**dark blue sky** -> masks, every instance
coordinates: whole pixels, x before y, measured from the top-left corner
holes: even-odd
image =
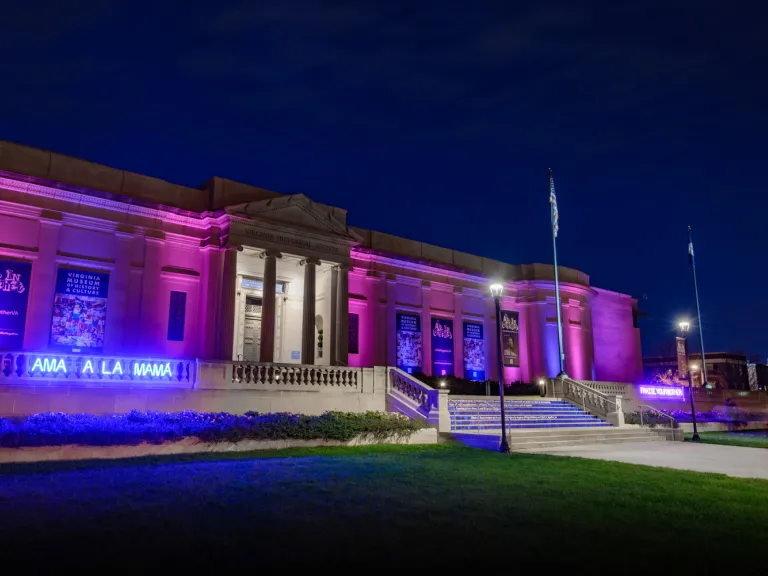
[[[348,208],[350,223],[514,263],[551,262],[547,168],[554,167],[561,216],[560,263],[586,271],[597,286],[648,297],[641,301],[644,354],[661,353],[672,337],[675,317],[694,312],[691,276],[686,256],[686,226],[693,225],[707,349],[736,350],[768,358],[768,308],[763,295],[768,277],[763,255],[768,239],[764,222],[768,205],[763,174],[768,154],[768,81],[766,75],[768,4],[756,1],[600,2],[407,2],[363,0],[344,1],[142,2],[9,0],[4,5],[0,33],[0,137],[195,186],[215,174],[287,193],[303,192],[315,200]]]

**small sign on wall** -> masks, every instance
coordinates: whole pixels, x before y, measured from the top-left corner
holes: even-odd
[[[300,360],[300,351],[296,350],[292,350],[294,351],[291,351],[291,360]]]

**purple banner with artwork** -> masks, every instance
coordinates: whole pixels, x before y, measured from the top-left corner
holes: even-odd
[[[448,319],[438,318],[432,317],[431,322],[432,366],[432,376],[449,376],[454,374],[454,356],[453,321]]]
[[[103,348],[105,332],[109,274],[60,267],[58,271],[54,301],[50,342],[52,346],[74,352],[79,352],[85,349],[89,352],[99,352]]]
[[[464,322],[463,328],[464,346],[464,362],[465,378],[475,381],[485,381],[485,355],[484,344],[483,325],[478,323]]]
[[[420,316],[416,314],[401,313],[397,313],[396,320],[397,367],[410,374],[422,371],[422,338],[420,320]]]
[[[519,313],[515,311],[501,311],[501,330],[503,354],[503,366],[514,367],[519,367]]]
[[[2,260],[0,264],[0,349],[19,349],[23,347],[23,340],[28,301],[32,265],[28,262],[10,261]]]

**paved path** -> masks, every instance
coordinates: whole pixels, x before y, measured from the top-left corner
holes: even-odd
[[[768,449],[702,444],[695,444],[688,442],[656,442],[642,443],[587,445],[522,451],[532,453],[543,453],[561,456],[570,456],[624,462],[628,463],[725,474],[730,476],[768,479]]]

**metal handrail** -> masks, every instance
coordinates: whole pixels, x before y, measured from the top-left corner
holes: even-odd
[[[676,440],[676,419],[670,415],[663,412],[659,410],[652,406],[645,404],[638,405],[641,423],[641,427],[645,426],[644,425],[643,418],[643,412],[642,408],[649,408],[653,412],[666,418],[670,420],[670,427],[673,433],[673,440]]]

